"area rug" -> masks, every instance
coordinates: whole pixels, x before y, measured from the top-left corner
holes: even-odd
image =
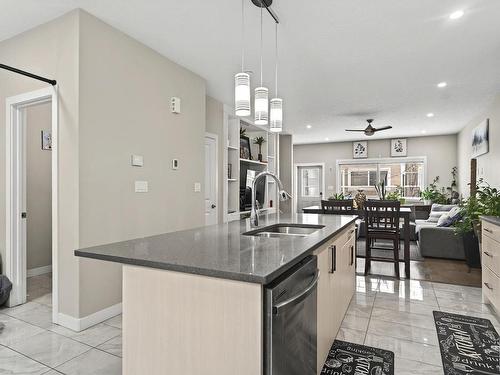
[[[376,245],[378,247],[387,247],[387,250],[372,249],[372,256],[375,257],[386,258],[393,259],[392,241],[391,243],[381,240],[377,240]],[[424,259],[421,254],[417,244],[415,241],[410,241],[410,260],[417,261],[423,261]],[[357,242],[357,257],[364,258],[366,253],[366,247],[364,238],[360,238]],[[400,259],[404,259],[404,243],[405,242],[401,241],[399,255]]]
[[[500,374],[500,338],[498,334],[490,321],[485,319],[460,315],[437,311],[433,312],[440,348],[444,371],[444,375],[455,375],[478,374],[495,375]]]
[[[321,373],[327,375],[394,375],[394,353],[390,351],[342,341],[335,340],[330,350],[326,361]]]

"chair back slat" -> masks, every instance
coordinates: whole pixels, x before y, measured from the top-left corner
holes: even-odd
[[[350,211],[354,209],[353,202],[353,200],[322,200],[321,202],[322,210],[324,214],[333,213],[337,213],[341,211],[343,212],[346,211]]]
[[[372,231],[377,231],[398,232],[400,223],[400,201],[390,201],[382,200],[378,201],[370,200],[365,203],[364,211],[365,215],[366,230],[369,232]]]

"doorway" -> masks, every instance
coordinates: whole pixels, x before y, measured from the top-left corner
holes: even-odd
[[[218,188],[217,184],[218,178],[218,154],[217,156],[218,138],[216,134],[206,133],[204,143],[205,165],[205,190],[204,188],[205,196],[204,202],[205,212],[205,225],[213,225],[218,223]]]
[[[6,99],[6,262],[5,269],[7,277],[12,281],[13,287],[8,303],[10,307],[18,305],[37,299],[43,304],[52,307],[52,322],[57,323],[58,306],[57,281],[57,150],[58,111],[56,88],[50,87]]]
[[[311,206],[321,206],[321,200],[323,199],[324,185],[324,163],[308,163],[306,164],[296,164],[296,171],[295,175],[296,187],[296,198],[295,202],[296,206],[296,212],[301,214],[303,208]]]

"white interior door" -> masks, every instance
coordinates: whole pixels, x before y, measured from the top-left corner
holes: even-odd
[[[297,166],[297,212],[301,213],[304,207],[320,205],[323,194],[323,165],[310,165],[306,166]]]
[[[207,135],[205,138],[204,148],[205,154],[205,187],[204,191],[205,193],[205,225],[211,225],[218,223],[217,206],[217,140],[214,136]]]

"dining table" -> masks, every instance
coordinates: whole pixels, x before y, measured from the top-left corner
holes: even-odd
[[[404,222],[403,225],[403,236],[404,244],[403,259],[399,261],[404,262],[405,267],[405,276],[408,280],[410,277],[410,217],[413,211],[411,207],[406,206],[400,208],[400,215]],[[347,210],[329,211],[328,214],[347,215],[356,215],[360,218],[364,218],[364,210],[353,209],[351,210]],[[308,214],[324,214],[323,209],[317,205],[306,207],[302,209],[303,213]]]

